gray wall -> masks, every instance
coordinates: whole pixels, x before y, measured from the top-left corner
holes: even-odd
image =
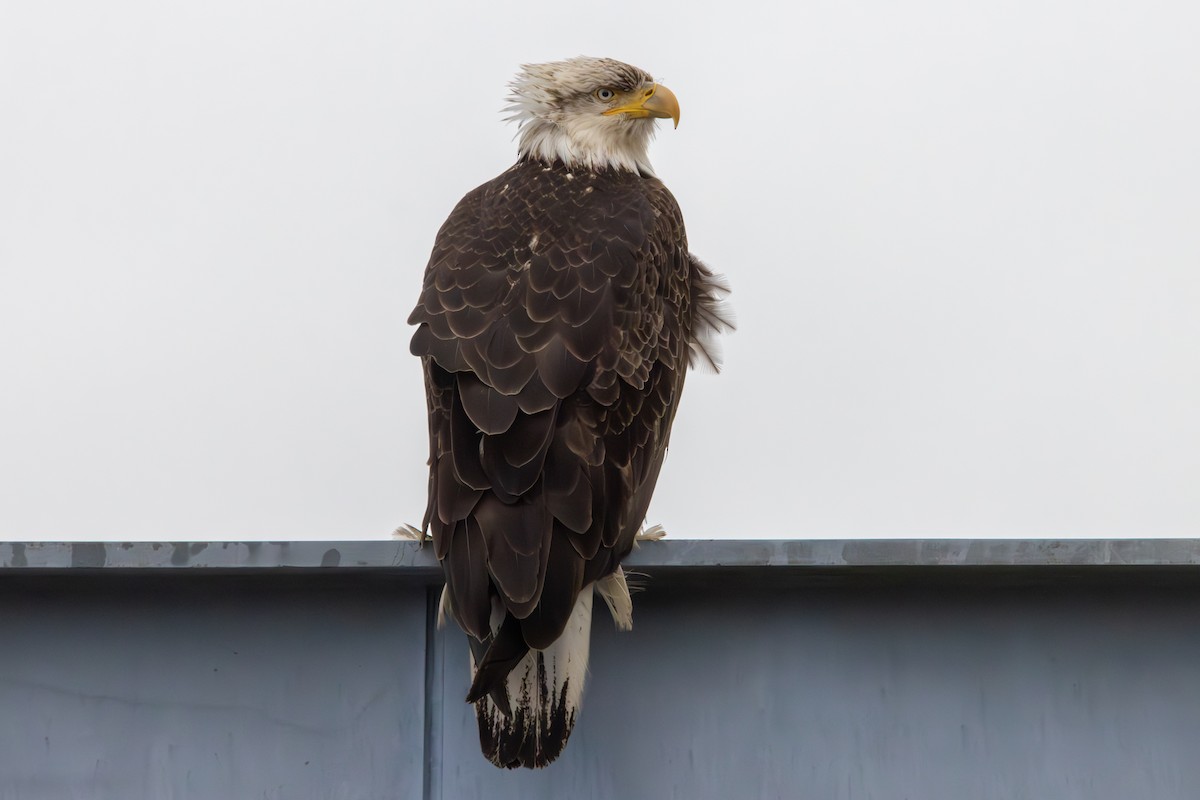
[[[480,757],[471,710],[462,700],[469,680],[463,635],[430,626],[436,591],[427,561],[413,567],[185,569],[4,569],[0,574],[0,798],[212,798],[774,798],[853,799],[1195,798],[1200,790],[1200,585],[1196,568],[1165,560],[1156,566],[971,565],[720,566],[660,549],[658,557],[639,556],[651,578],[636,599],[635,631],[618,635],[602,610],[594,627],[591,675],[581,720],[562,760],[543,772],[500,772]]]

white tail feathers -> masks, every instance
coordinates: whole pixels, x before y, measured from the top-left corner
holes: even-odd
[[[545,767],[560,754],[571,733],[582,698],[589,655],[593,592],[585,589],[579,596],[563,634],[544,651],[530,650],[507,676],[506,686],[511,712],[507,717],[489,696],[484,696],[475,703],[483,753],[498,767]],[[477,663],[472,655],[471,666],[473,676]]]

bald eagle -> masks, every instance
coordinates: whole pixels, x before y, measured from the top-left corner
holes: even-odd
[[[689,362],[718,366],[712,335],[732,326],[722,304],[726,284],[689,253],[680,208],[650,167],[646,152],[657,119],[680,120],[675,95],[640,69],[611,59],[583,57],[524,67],[511,84],[511,110],[519,125],[519,156],[513,167],[464,196],[438,232],[410,324],[417,325],[410,350],[422,360],[427,397],[430,446],[428,503],[423,523],[446,574],[441,606],[469,636],[473,678],[466,700],[475,704],[482,748],[488,760],[501,767],[544,767],[560,754],[577,718],[586,672],[594,591],[607,602],[619,628],[630,628],[632,606],[621,565],[640,531],[664,457]]]

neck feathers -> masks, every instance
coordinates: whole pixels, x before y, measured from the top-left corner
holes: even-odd
[[[565,124],[534,116],[519,115],[518,149],[520,158],[532,158],[549,164],[559,161],[569,167],[599,171],[608,169],[625,170],[650,175],[654,174],[647,153],[653,126],[633,120],[619,126],[611,125],[608,119],[589,125],[587,119]]]

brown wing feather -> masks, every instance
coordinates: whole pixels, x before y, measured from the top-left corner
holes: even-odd
[[[490,639],[493,598],[506,610],[505,637],[521,636],[527,645],[542,648],[559,637],[582,588],[615,570],[642,523],[663,459],[688,360],[697,273],[688,256],[682,219],[674,199],[658,180],[620,171],[569,174],[566,168],[526,161],[464,197],[438,233],[419,301],[408,322],[419,325],[410,349],[425,361],[430,421],[430,500],[426,520],[447,577],[451,611],[462,627],[478,640]],[[485,695],[508,671],[491,666],[473,696]],[[519,652],[521,643],[508,643],[506,651]]]

